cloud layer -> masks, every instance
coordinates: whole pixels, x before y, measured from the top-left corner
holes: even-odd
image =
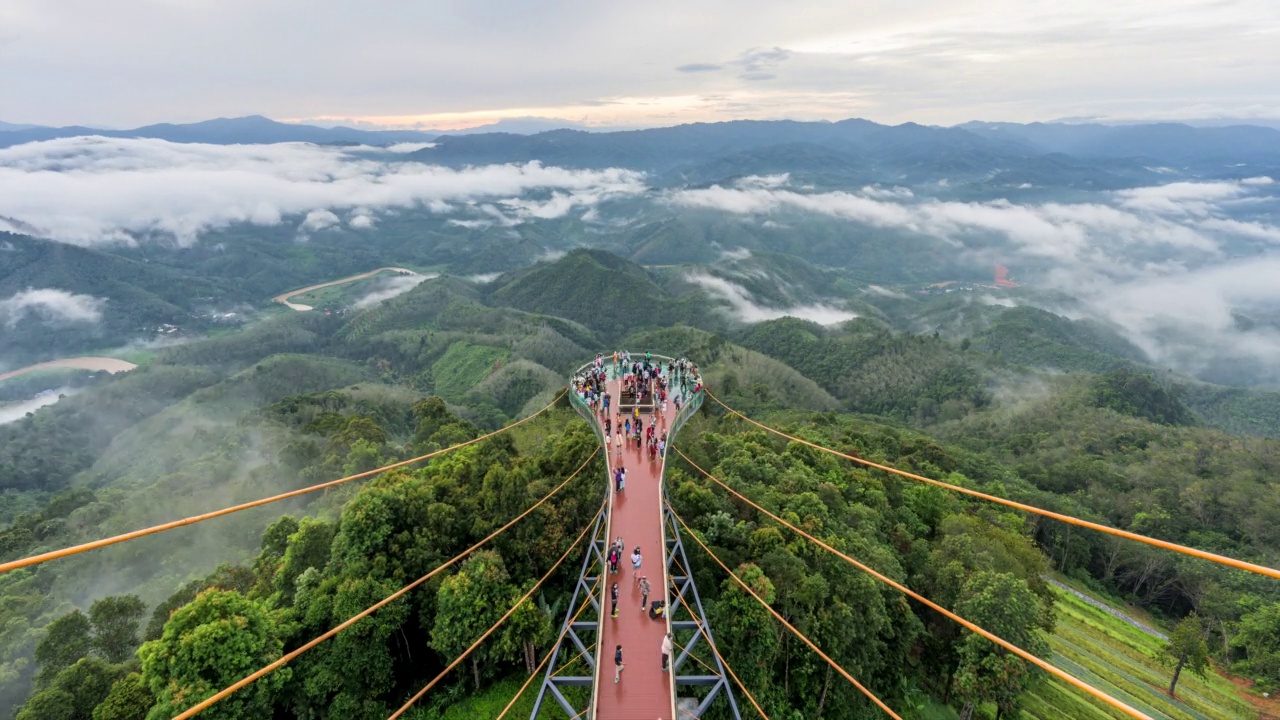
[[[0,322],[10,329],[23,319],[30,316],[52,323],[98,323],[102,317],[102,310],[106,303],[106,299],[83,294],[76,294],[53,288],[29,288],[0,301]]]
[[[692,272],[685,277],[688,281],[705,289],[713,296],[723,300],[726,304],[730,315],[741,322],[756,323],[786,317],[794,317],[812,321],[824,325],[834,325],[856,318],[856,314],[831,305],[817,303],[784,308],[775,308],[759,305],[750,294],[742,287],[725,279],[701,272]]]
[[[985,263],[1002,261],[1029,271],[1031,289],[1059,290],[1080,301],[1070,310],[1052,306],[1045,308],[1074,317],[1090,317],[1114,323],[1157,364],[1221,381],[1239,382],[1243,377],[1280,384],[1280,324],[1269,321],[1280,311],[1280,227],[1270,224],[1268,216],[1237,218],[1231,214],[1274,195],[1273,179],[1258,177],[1238,181],[1184,182],[1096,195],[1094,202],[1014,204],[1007,201],[959,202],[916,198],[909,192],[881,191],[802,193],[771,182],[673,191],[664,196],[669,204],[765,218],[817,214],[879,229],[923,234],[953,244],[958,256]],[[729,302],[741,319],[766,319],[775,311],[755,307],[741,289],[715,277],[693,279]],[[891,292],[873,286],[868,293],[884,295]],[[990,301],[1012,305],[1007,297]]]
[[[777,176],[769,182],[740,182],[735,186],[677,190],[666,195],[666,201],[675,206],[713,209],[735,214],[765,216],[789,212],[816,213],[873,227],[913,232],[938,238],[964,249],[967,239],[998,237],[1006,241],[1014,252],[1041,261],[1074,266],[1085,264],[1099,272],[1130,277],[1143,271],[1128,262],[1134,252],[1148,249],[1205,259],[1221,255],[1220,236],[1232,235],[1280,243],[1280,227],[1223,217],[1218,202],[1240,197],[1271,184],[1271,178],[1254,178],[1238,182],[1180,183],[1117,193],[1112,202],[1014,204],[1006,200],[965,202],[918,199],[908,190],[865,188],[860,192],[803,193],[783,187]]]
[[[358,149],[327,148],[303,143],[231,146],[170,143],[162,140],[77,137],[0,149],[0,229],[24,230],[65,242],[88,245],[105,242],[130,243],[156,236],[190,244],[204,231],[237,223],[277,226],[290,216],[302,217],[299,233],[317,232],[343,223],[357,231],[374,227],[378,210],[422,205],[443,212],[453,203],[490,199],[505,202],[507,219],[559,217],[612,196],[644,191],[642,175],[628,170],[570,170],[537,164],[480,166],[458,170],[412,162],[391,162],[369,157]],[[547,198],[533,200],[522,197],[528,191],[551,191]]]

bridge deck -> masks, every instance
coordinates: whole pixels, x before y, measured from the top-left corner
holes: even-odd
[[[614,441],[610,437],[609,454],[610,491],[614,494],[609,521],[609,541],[621,536],[626,546],[617,574],[606,576],[619,585],[618,618],[609,617],[609,590],[605,588],[599,657],[596,681],[597,711],[593,717],[598,720],[674,720],[674,697],[670,674],[661,670],[661,642],[668,629],[667,619],[653,620],[641,608],[641,593],[633,577],[630,554],[639,545],[643,559],[640,574],[647,575],[652,589],[649,601],[665,600],[664,537],[661,506],[662,457],[651,461],[646,450],[624,442],[620,456],[615,450]],[[614,683],[614,649],[622,644],[625,668],[619,683]],[[616,494],[612,471],[621,463],[627,473],[624,491]],[[667,426],[660,410],[644,417],[646,424],[657,419],[660,432]],[[609,381],[609,391],[614,398],[622,397],[620,380]],[[668,408],[669,417],[675,417],[674,408]]]

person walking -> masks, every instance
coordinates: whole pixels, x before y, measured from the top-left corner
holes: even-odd
[[[635,584],[638,584],[640,576],[639,571],[642,565],[642,560],[641,549],[637,545],[631,557],[631,561],[633,566],[633,576]]]
[[[623,653],[621,645],[617,645],[615,651],[615,684],[619,683],[622,672],[625,668],[623,661]]]
[[[672,652],[673,654],[673,642],[671,634],[666,633],[661,643],[662,665],[662,671],[665,673],[669,671]]]
[[[611,587],[611,617],[615,619],[618,617],[618,613],[617,609],[619,593],[618,583],[614,582]]]
[[[644,613],[648,608],[648,597],[650,593],[651,586],[646,576],[641,576],[640,583],[640,588],[642,596],[642,603],[641,608]]]

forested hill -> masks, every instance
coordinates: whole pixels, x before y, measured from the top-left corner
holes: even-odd
[[[332,314],[278,311],[249,325],[162,348],[132,373],[96,379],[81,392],[0,429],[0,559],[13,559],[347,475],[471,439],[551,403],[573,368],[600,352],[621,347],[694,357],[717,396],[755,419],[859,456],[1097,522],[1273,566],[1280,564],[1280,441],[1226,433],[1218,420],[1266,396],[1194,384],[1153,370],[1111,330],[1038,311],[982,306],[982,333],[909,332],[902,297],[849,296],[858,317],[827,325],[787,317],[746,322],[735,306],[675,268],[646,268],[605,252],[583,250],[481,283],[448,275],[425,280],[394,298]],[[167,717],[330,628],[497,528],[562,481],[592,453],[595,435],[563,404],[516,430],[430,462],[331,491],[0,576],[0,703],[24,720],[67,717],[118,720]],[[939,602],[1046,656],[1058,646],[1048,572],[1137,604],[1168,629],[1195,611],[1216,664],[1271,688],[1280,686],[1280,590],[1275,583],[972,501],[809,451],[753,428],[707,404],[675,441],[695,462],[750,497]],[[1002,717],[1070,694],[869,579],[796,540],[674,459],[666,477],[673,504],[707,543],[837,660],[891,704],[948,719],[965,710]],[[228,717],[383,718],[455,657],[552,563],[600,501],[606,480],[598,459],[553,502],[482,553],[243,691],[224,709]],[[773,717],[866,718],[873,708],[704,560],[693,554],[694,572],[720,649]],[[480,656],[426,697],[417,717],[491,716],[507,702],[551,641],[574,578],[562,570]],[[830,296],[851,281],[795,260],[776,263],[787,282],[770,284],[744,259],[701,269],[713,278],[754,276],[754,298],[815,304],[802,282]],[[1053,707],[1060,717],[1096,717],[1074,700]],[[1006,334],[1030,329],[1039,340],[1023,354]]]
[[[768,172],[768,157],[785,148],[788,158],[774,167],[806,176],[816,174],[851,182],[872,182],[896,175],[908,180],[943,169],[963,176],[978,166],[1002,165],[1007,173],[1024,169],[1038,178],[1057,176],[1074,167],[1124,187],[1149,174],[1136,159],[1177,166],[1216,167],[1233,162],[1280,163],[1280,131],[1263,127],[1198,128],[1174,124],[1117,127],[1098,125],[975,123],[949,128],[906,123],[890,127],[858,118],[834,122],[750,121],[693,124],[645,130],[600,133],[561,129],[526,136],[503,133],[443,136],[431,147],[412,154],[413,159],[453,165],[535,161],[569,167],[627,167],[663,174],[679,170],[670,179],[731,177],[737,174]],[[714,173],[698,172],[714,161],[721,167]],[[1099,169],[1100,160],[1120,161]],[[1050,173],[1046,158],[1056,165]]]

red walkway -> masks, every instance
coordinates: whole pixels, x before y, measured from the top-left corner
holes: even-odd
[[[664,539],[661,508],[661,488],[662,460],[650,461],[647,451],[625,443],[620,458],[615,451],[614,439],[610,438],[609,468],[610,488],[614,492],[613,469],[620,464],[626,469],[625,490],[614,494],[609,521],[609,539],[624,538],[625,550],[618,574],[605,576],[619,585],[618,618],[611,618],[608,586],[603,593],[603,617],[595,687],[597,707],[596,720],[673,720],[674,702],[670,674],[661,671],[661,642],[668,629],[667,620],[652,620],[640,609],[641,593],[633,578],[630,556],[636,547],[640,547],[643,560],[640,574],[647,575],[651,586],[650,602],[665,599],[667,580],[664,568]],[[618,684],[614,683],[614,650],[619,643],[623,649],[625,669]],[[621,396],[620,380],[610,380],[608,389],[614,401]],[[657,411],[652,415],[643,415],[646,425],[661,414]],[[669,417],[675,417],[675,408],[668,407]],[[666,426],[659,420],[659,432]]]

